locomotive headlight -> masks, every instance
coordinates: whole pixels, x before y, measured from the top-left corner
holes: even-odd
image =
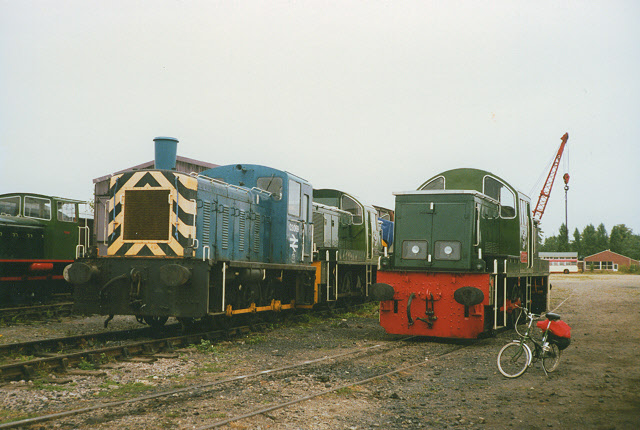
[[[427,258],[427,241],[413,240],[403,241],[402,248],[402,258],[405,259],[414,259],[414,260]]]
[[[435,258],[441,260],[460,260],[461,254],[461,243],[457,241],[435,241]]]

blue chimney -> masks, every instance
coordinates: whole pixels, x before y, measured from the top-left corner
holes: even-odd
[[[154,137],[155,147],[155,168],[162,170],[175,170],[176,165],[177,147],[178,139],[171,137]]]

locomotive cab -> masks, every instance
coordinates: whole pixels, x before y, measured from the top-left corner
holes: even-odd
[[[202,175],[235,185],[252,189],[264,191],[270,195],[270,218],[284,221],[272,223],[270,232],[273,245],[270,250],[269,261],[273,263],[286,264],[307,264],[311,262],[312,237],[311,229],[312,199],[312,188],[308,181],[288,172],[258,165],[242,165],[238,164],[218,167],[202,172]],[[256,205],[261,201],[259,196]]]

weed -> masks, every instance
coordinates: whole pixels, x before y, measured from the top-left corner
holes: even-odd
[[[208,340],[202,339],[200,344],[198,345],[193,344],[189,345],[189,348],[194,348],[198,351],[204,353],[217,354],[215,355],[220,354],[220,347],[212,344],[210,340]]]
[[[219,419],[226,418],[227,416],[227,414],[223,413],[212,413],[207,415],[206,414],[205,418],[210,419]]]
[[[344,387],[335,391],[336,394],[342,396],[347,396],[353,393],[353,389],[350,387]]]
[[[205,364],[199,369],[203,371],[203,372],[210,373],[218,373],[223,371],[224,370],[222,367],[215,364]]]
[[[78,369],[79,368],[82,370],[95,370],[96,368],[95,364],[92,362],[83,357],[78,365]]]
[[[248,337],[244,342],[248,345],[254,345],[262,343],[266,341],[266,337],[261,335],[255,335]]]

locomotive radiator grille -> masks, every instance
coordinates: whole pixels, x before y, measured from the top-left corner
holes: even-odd
[[[196,237],[194,224],[196,212],[197,179],[185,174],[166,171],[139,171],[113,176],[110,181],[110,188],[108,236],[108,255],[131,256],[182,256],[185,248],[189,246],[189,237]]]
[[[170,190],[125,190],[126,209],[124,219],[124,241],[131,241],[141,240],[145,241],[168,241],[170,233],[170,219],[171,207],[169,203]]]

